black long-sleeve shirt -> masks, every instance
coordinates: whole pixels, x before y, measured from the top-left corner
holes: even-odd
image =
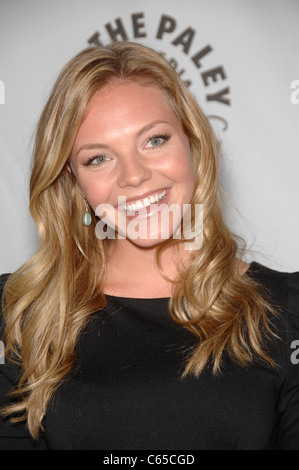
[[[76,349],[78,360],[72,377],[63,383],[55,393],[43,422],[44,433],[37,444],[33,443],[24,424],[9,424],[4,420],[0,421],[0,449],[62,449],[143,450],[294,449],[299,450],[299,273],[282,273],[253,262],[246,274],[261,282],[269,291],[273,302],[280,307],[280,317],[273,319],[282,341],[275,341],[270,350],[279,367],[272,368],[258,361],[247,369],[233,363],[227,358],[221,373],[214,377],[209,367],[198,377],[180,378],[188,348],[196,339],[190,332],[176,324],[170,317],[167,308],[169,298],[149,299],[137,299],[107,296],[108,304],[106,309],[95,314],[82,333]],[[9,362],[0,365],[0,407],[5,403],[5,396],[11,386],[17,384],[18,368]],[[3,287],[6,277],[2,275],[1,282]]]

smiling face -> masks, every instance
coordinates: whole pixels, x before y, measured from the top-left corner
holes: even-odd
[[[95,212],[101,204],[109,204],[115,209],[116,219],[116,232],[123,232],[117,221],[122,221],[126,226],[140,224],[139,228],[146,223],[148,228],[162,207],[169,209],[173,203],[182,210],[184,204],[189,204],[192,198],[194,189],[194,176],[188,140],[182,129],[181,123],[161,91],[157,87],[141,85],[135,82],[116,81],[98,91],[91,100],[84,120],[76,137],[70,161],[72,169],[84,195]],[[151,246],[163,238],[160,225],[152,224],[156,231],[150,238],[148,230],[143,238],[135,238],[134,242],[141,246]],[[169,236],[171,236],[176,227],[180,225],[181,215],[174,225],[171,217],[169,223]],[[134,239],[127,230],[127,239]]]

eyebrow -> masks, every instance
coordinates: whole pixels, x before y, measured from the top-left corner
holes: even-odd
[[[135,136],[137,137],[150,130],[159,124],[165,124],[172,125],[167,121],[161,120],[157,120],[153,122],[146,125],[136,132]],[[88,150],[93,149],[104,148],[102,149],[109,148],[109,145],[100,143],[90,143],[84,145],[80,147],[76,153],[76,158],[82,150]]]

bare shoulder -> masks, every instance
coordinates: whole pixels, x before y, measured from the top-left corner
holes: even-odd
[[[241,260],[242,259],[237,259],[236,262],[237,269],[240,274],[243,275],[246,273],[250,266],[251,265],[247,263]]]

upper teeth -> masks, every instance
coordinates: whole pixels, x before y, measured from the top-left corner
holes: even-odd
[[[127,211],[138,211],[149,206],[151,204],[153,204],[157,202],[165,197],[167,193],[166,189],[159,193],[155,193],[149,196],[132,203],[125,205],[124,208]]]

